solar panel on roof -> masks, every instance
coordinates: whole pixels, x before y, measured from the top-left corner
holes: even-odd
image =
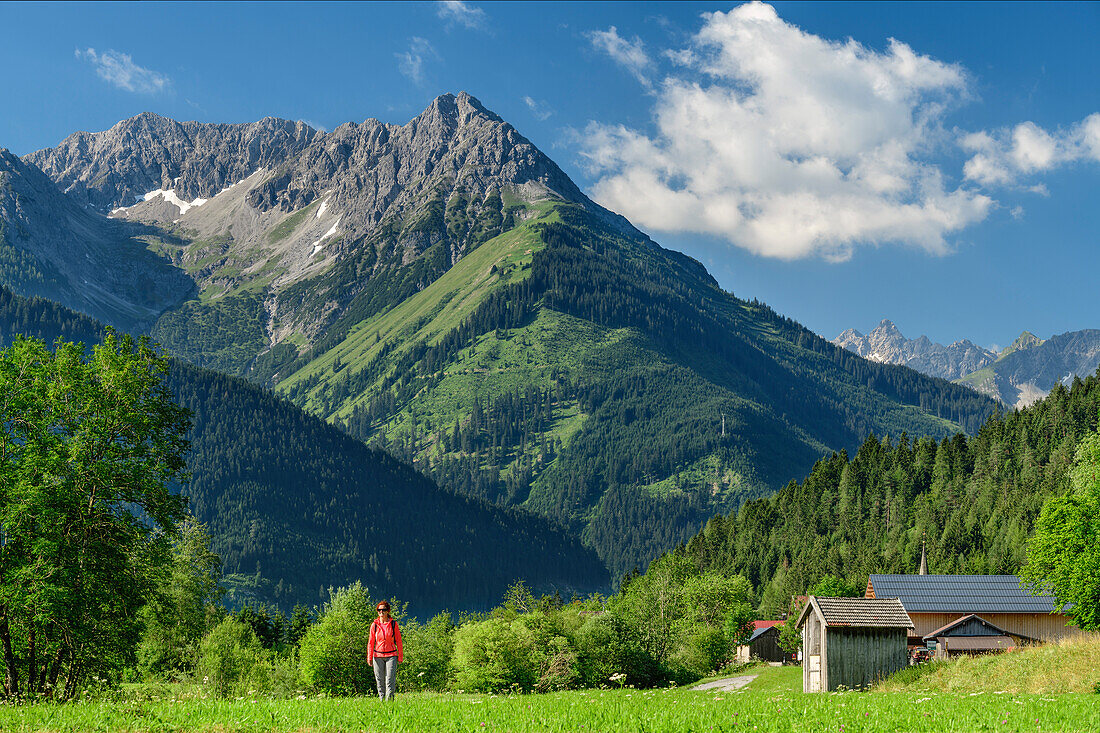
[[[974,612],[997,613],[1051,613],[1054,607],[1053,599],[1047,595],[1034,596],[1022,589],[1016,576],[934,575],[871,575],[869,581],[876,597],[899,597],[906,610],[913,612]]]

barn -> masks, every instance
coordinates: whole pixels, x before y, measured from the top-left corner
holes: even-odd
[[[1055,641],[1080,632],[1075,627],[1067,626],[1069,618],[1055,611],[1054,599],[1048,595],[1032,595],[1021,588],[1019,578],[1013,575],[869,575],[865,598],[898,598],[914,623],[912,645],[924,645],[924,637],[967,616],[976,615],[992,626],[1015,638],[1017,643],[1027,643]]]
[[[779,648],[779,628],[784,622],[780,620],[753,621],[754,631],[747,643],[737,647],[737,662],[746,664],[754,659],[771,662],[781,662],[791,657]]]
[[[907,639],[913,623],[898,599],[834,598],[810,596],[798,620],[803,642],[803,674],[804,692],[832,691],[840,688],[863,689],[879,679],[906,667],[908,663]]]
[[[924,635],[923,639],[929,649],[933,649],[936,659],[947,659],[955,656],[993,653],[1010,650],[1023,643],[1033,642],[1034,640],[1009,633],[974,614],[960,618],[941,628]]]

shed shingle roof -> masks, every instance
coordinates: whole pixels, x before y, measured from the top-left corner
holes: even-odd
[[[1033,596],[1020,588],[1018,576],[1009,575],[870,575],[869,584],[876,598],[897,597],[908,612],[957,613],[1051,613],[1054,608],[1053,599],[1048,595]]]
[[[897,598],[883,599],[811,597],[811,604],[819,609],[827,627],[834,626],[880,628],[912,628],[913,624],[904,607]],[[800,625],[808,610],[808,608],[800,619]]]

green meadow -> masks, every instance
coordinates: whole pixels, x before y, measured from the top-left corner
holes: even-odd
[[[537,695],[404,694],[388,705],[372,698],[218,699],[204,697],[200,688],[167,687],[132,687],[109,699],[88,699],[80,702],[0,707],[0,730],[10,733],[85,731],[361,731],[673,731],[829,731],[847,733],[862,731],[1100,731],[1100,696],[1093,694],[1054,694],[889,692],[810,694],[801,693],[801,669],[762,667],[751,671],[759,676],[739,691],[695,691],[686,688],[593,690]]]

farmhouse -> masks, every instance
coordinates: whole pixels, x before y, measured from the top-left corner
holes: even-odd
[[[1002,634],[1014,638],[1014,644],[1054,641],[1080,632],[1074,627],[1066,625],[1070,621],[1065,615],[1054,613],[1054,599],[1047,595],[1035,596],[1020,588],[1019,578],[1013,575],[870,575],[865,594],[866,598],[898,598],[915,626],[910,640],[913,646],[925,646],[925,636],[949,627],[964,617],[976,615],[989,627],[1000,629]]]
[[[747,663],[754,659],[771,662],[781,662],[790,657],[781,650],[778,643],[779,639],[779,627],[785,622],[777,620],[773,621],[753,621],[754,630],[752,635],[746,644],[738,646],[736,659],[740,663]]]
[[[831,598],[810,596],[798,620],[803,640],[803,674],[804,692],[832,691],[839,688],[858,689],[908,666],[907,637],[913,625],[902,604],[896,599]]]

